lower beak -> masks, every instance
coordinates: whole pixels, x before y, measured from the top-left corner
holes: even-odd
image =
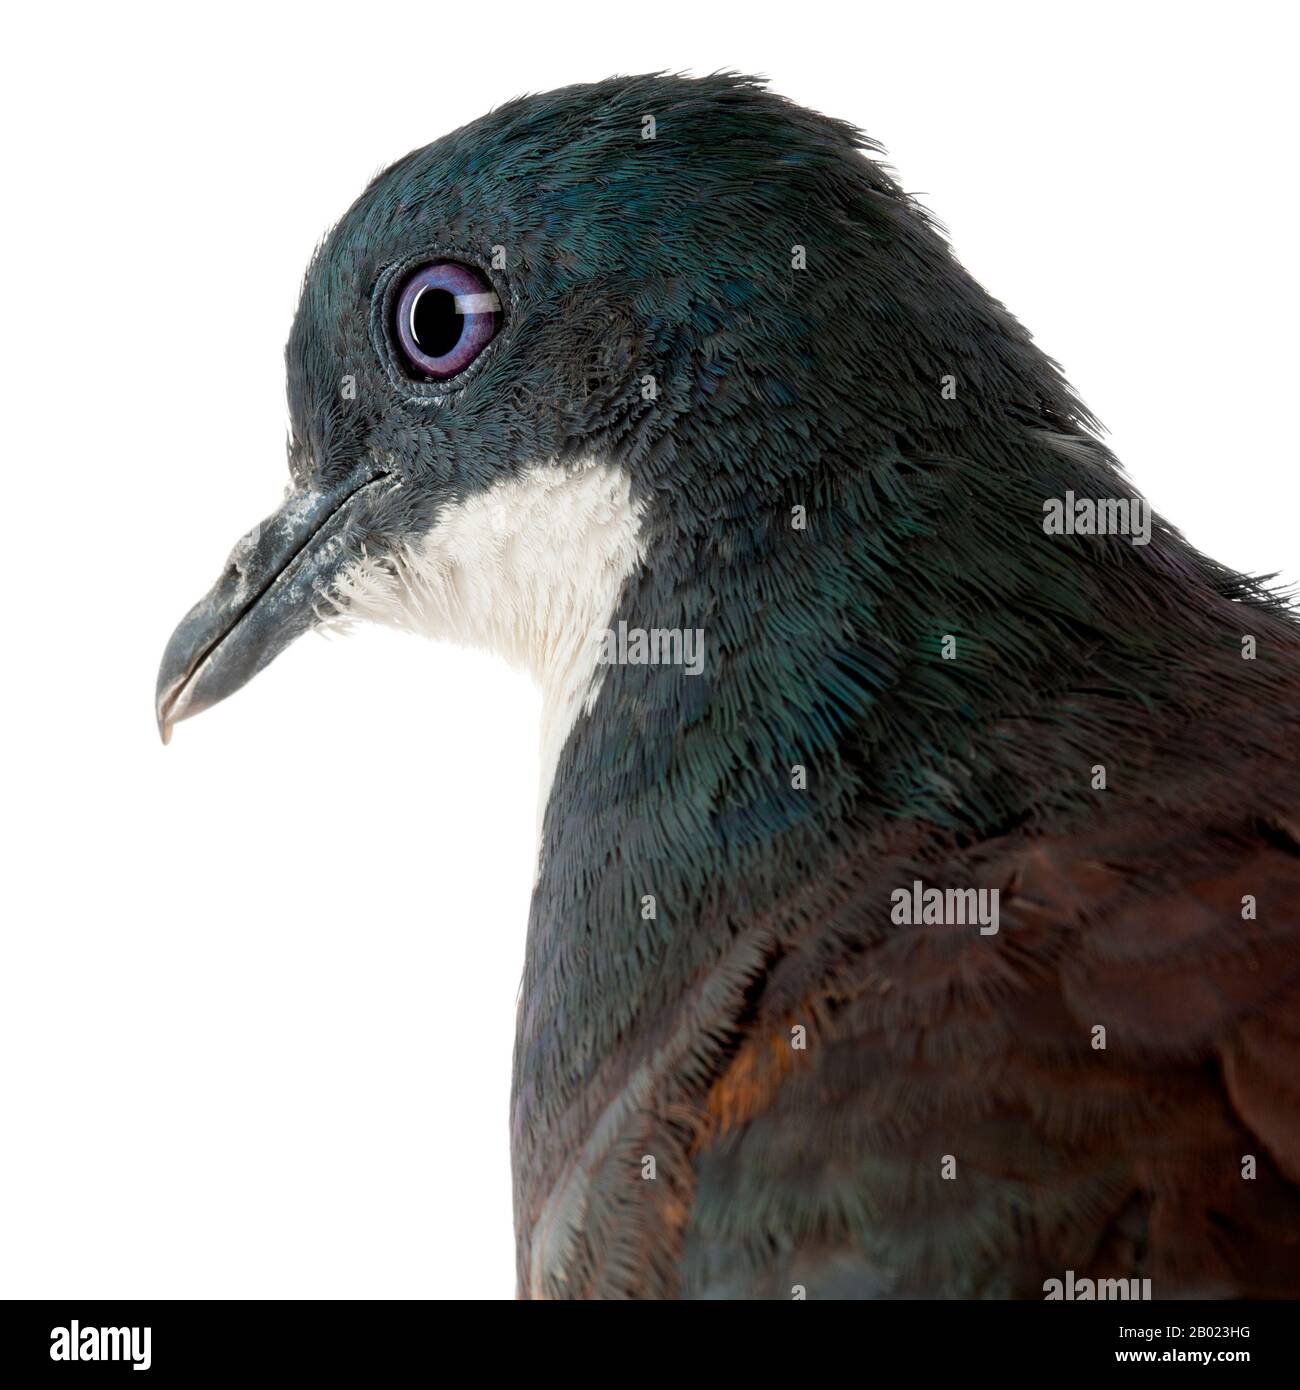
[[[300,635],[317,623],[317,603],[326,596],[339,573],[357,553],[356,520],[376,493],[391,484],[389,478],[372,472],[354,474],[330,489],[293,490],[283,505],[237,544],[222,576],[176,627],[163,656],[157,681],[156,712],[161,741],[168,743],[173,725],[214,705],[243,686]]]

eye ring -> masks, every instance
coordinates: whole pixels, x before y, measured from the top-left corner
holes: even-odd
[[[442,260],[422,265],[407,274],[393,299],[392,336],[407,372],[418,381],[446,381],[464,371],[485,348],[500,328],[502,313],[500,298],[481,272],[461,262]]]

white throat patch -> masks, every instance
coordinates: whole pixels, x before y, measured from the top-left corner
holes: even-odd
[[[333,590],[341,620],[370,619],[470,646],[487,647],[529,671],[542,688],[541,804],[544,808],[559,755],[581,709],[590,709],[599,690],[598,634],[610,624],[622,586],[641,562],[640,509],[631,501],[629,477],[615,466],[592,460],[577,466],[540,465],[443,510],[430,533],[388,557],[360,559],[338,577]]]

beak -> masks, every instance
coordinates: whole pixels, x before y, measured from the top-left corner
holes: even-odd
[[[202,712],[239,689],[317,621],[317,603],[358,550],[355,522],[374,495],[391,484],[389,477],[371,471],[354,473],[330,489],[309,488],[292,491],[281,508],[238,542],[220,579],[180,622],[167,645],[159,671],[156,694],[157,722],[163,744],[169,743],[173,724]]]

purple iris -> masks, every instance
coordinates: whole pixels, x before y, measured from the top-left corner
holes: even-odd
[[[499,324],[501,304],[491,285],[477,270],[457,262],[436,262],[413,271],[406,279],[397,298],[394,325],[399,345],[413,376],[443,381],[463,371],[493,338]]]

